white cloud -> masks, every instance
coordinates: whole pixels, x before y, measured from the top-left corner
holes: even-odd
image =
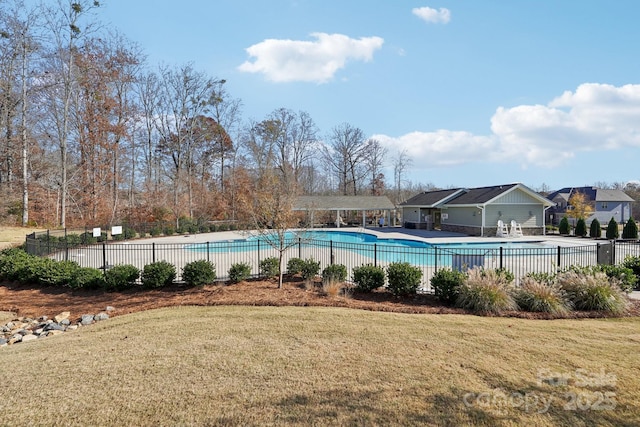
[[[379,37],[363,37],[357,40],[341,34],[311,33],[315,40],[311,41],[267,39],[246,49],[249,55],[254,61],[246,61],[238,67],[239,71],[254,73],[263,73],[267,79],[276,82],[285,82],[300,81],[324,83],[332,79],[337,71],[345,67],[346,63],[351,60],[368,62],[372,60],[374,52],[382,47],[384,40]]]
[[[616,87],[609,84],[582,84],[574,92],[568,91],[544,105],[521,105],[509,108],[499,107],[491,119],[491,135],[481,136],[459,131],[441,130],[434,132],[414,132],[395,138],[382,135],[373,136],[396,151],[406,150],[413,160],[414,166],[443,166],[467,163],[489,162],[518,164],[525,168],[530,166],[552,168],[562,166],[580,152],[619,149],[627,147],[640,147],[640,85],[628,85]]]
[[[451,14],[449,10],[445,8],[435,9],[426,6],[424,7],[416,8],[412,9],[412,13],[420,18],[425,21],[431,23],[440,23],[447,24],[451,18]]]
[[[377,139],[385,147],[398,152],[405,151],[413,161],[413,167],[432,166],[436,167],[458,165],[475,161],[480,157],[485,157],[485,153],[495,151],[497,145],[495,140],[491,137],[474,135],[468,132],[460,131],[439,130],[435,132],[412,132],[396,138],[383,135],[373,135],[372,139]]]

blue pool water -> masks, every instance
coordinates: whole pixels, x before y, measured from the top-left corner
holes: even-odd
[[[332,250],[356,254],[375,261],[390,262],[408,262],[415,265],[453,265],[461,257],[472,257],[497,256],[500,247],[507,250],[506,256],[522,254],[526,251],[539,250],[545,252],[552,247],[533,242],[499,242],[455,243],[432,244],[418,240],[404,239],[379,238],[373,234],[344,231],[306,231],[302,233],[288,232],[285,237],[289,241],[306,248],[318,248],[317,250]],[[267,248],[268,244],[265,236],[252,236],[247,238],[229,241],[203,243],[186,245],[185,249],[190,251],[216,253],[232,253],[254,251]]]

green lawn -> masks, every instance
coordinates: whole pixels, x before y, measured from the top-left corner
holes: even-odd
[[[409,315],[330,308],[236,307],[187,307],[163,309],[117,317],[77,331],[24,344],[0,348],[0,362],[3,367],[0,425],[444,425],[633,426],[640,420],[640,318],[541,321],[454,315]]]

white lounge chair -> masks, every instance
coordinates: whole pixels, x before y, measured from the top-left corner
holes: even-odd
[[[510,233],[511,237],[523,237],[523,233],[521,228],[521,224],[517,223],[515,220],[511,220],[511,228]]]
[[[496,237],[507,237],[509,236],[509,232],[507,226],[502,220],[498,220],[497,224],[497,228]]]

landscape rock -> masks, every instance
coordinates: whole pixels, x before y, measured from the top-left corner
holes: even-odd
[[[109,315],[106,313],[102,312],[94,316],[94,320],[96,321],[100,321],[109,319]]]
[[[105,310],[105,311],[110,312],[115,311],[115,308],[112,306],[107,306]]]
[[[80,324],[81,323],[83,325],[88,325],[93,323],[94,319],[94,315],[88,314],[84,314],[86,315],[82,315]]]
[[[64,320],[69,318],[70,316],[70,312],[68,311],[64,311],[54,317],[55,322],[58,323],[59,323]]]
[[[50,331],[55,330],[64,331],[65,328],[61,325],[57,323],[50,323],[52,324],[48,324],[44,329],[46,331]]]
[[[26,342],[38,339],[38,336],[33,334],[29,334],[24,336],[23,335],[21,342]]]
[[[70,319],[70,312],[66,311],[54,317],[55,321],[46,316],[42,316],[36,319],[30,318],[18,317],[3,325],[0,325],[0,347],[4,347],[23,342],[27,342],[46,337],[62,334],[68,331],[76,330],[81,326],[93,324],[94,322],[107,320],[111,317],[105,312],[101,312],[95,315],[91,314],[84,314],[78,322],[72,322]],[[115,310],[112,306],[107,306],[106,311],[111,312]]]

